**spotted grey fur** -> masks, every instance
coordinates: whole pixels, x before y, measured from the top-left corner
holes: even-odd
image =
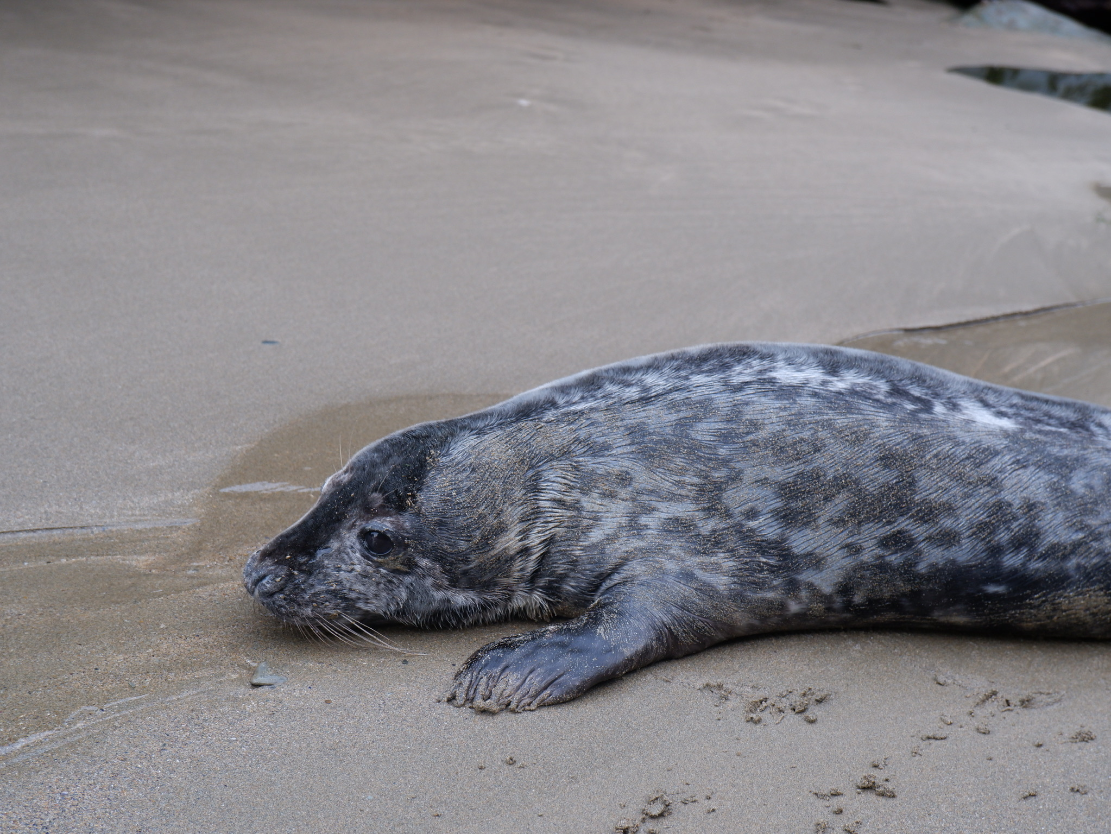
[[[602,681],[664,658],[682,656],[726,639],[770,631],[855,626],[945,627],[1082,638],[1111,637],[1111,410],[991,385],[910,361],[852,349],[753,343],[699,347],[627,361],[554,382],[467,416],[410,427],[367,446],[327,482],[313,510],[248,560],[245,585],[271,612],[286,620],[310,624],[327,618],[454,627],[520,616],[557,622],[479,649],[462,667],[446,697],[455,704],[519,710],[569,700]]]

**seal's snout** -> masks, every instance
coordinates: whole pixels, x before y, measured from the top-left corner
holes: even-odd
[[[244,570],[244,583],[249,593],[259,599],[274,595],[285,586],[289,578],[289,570],[281,565],[269,564],[260,564],[255,555],[248,562]]]

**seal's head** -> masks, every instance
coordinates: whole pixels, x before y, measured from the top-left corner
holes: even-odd
[[[513,488],[513,479],[492,467],[460,467],[459,459],[474,460],[472,455],[453,455],[451,450],[473,438],[456,420],[423,424],[389,436],[363,449],[325,483],[314,507],[301,519],[251,556],[243,571],[247,591],[277,617],[290,623],[312,626],[326,621],[423,625],[458,625],[497,618],[509,608],[536,608],[520,602],[520,584],[512,581],[515,557],[521,550],[511,535],[506,491]],[[505,589],[491,586],[507,573],[509,577]]]
[[[425,453],[430,438],[413,431],[386,438],[362,450],[326,482],[314,507],[301,519],[251,556],[243,571],[247,591],[281,620],[308,626],[325,619],[350,618],[359,621],[420,621],[426,618],[437,586],[445,579],[441,568],[421,555],[422,528],[416,497],[430,456]]]

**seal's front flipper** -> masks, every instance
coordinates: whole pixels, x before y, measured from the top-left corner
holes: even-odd
[[[452,686],[442,699],[455,705],[495,712],[505,709],[520,711],[571,700],[601,682],[662,659],[689,654],[731,636],[677,605],[676,601],[646,600],[644,588],[627,588],[601,596],[581,617],[496,641],[475,652],[455,676]]]

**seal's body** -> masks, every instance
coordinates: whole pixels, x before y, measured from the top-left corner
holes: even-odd
[[[527,709],[576,697],[595,684],[660,659],[688,654],[729,638],[771,631],[853,626],[949,627],[1086,638],[1111,638],[1111,410],[991,385],[913,362],[858,350],[803,345],[735,344],[701,347],[632,360],[562,379],[467,416],[415,426],[368,445],[326,483],[314,509],[252,557],[244,570],[247,588],[282,619],[310,624],[324,618],[423,625],[464,625],[516,616],[569,619],[490,644],[474,654],[457,674],[447,700],[488,709]]]

